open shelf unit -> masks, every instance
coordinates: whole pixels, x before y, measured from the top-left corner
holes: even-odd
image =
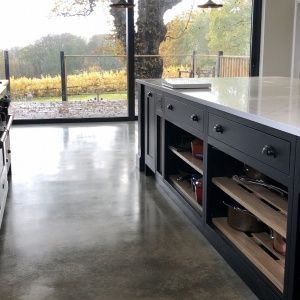
[[[199,173],[202,175],[203,175],[203,161],[199,159],[194,157],[191,152],[185,151],[181,152],[177,150],[176,149],[176,148],[172,146],[168,146],[171,151],[185,162]]]
[[[239,251],[268,281],[272,283],[278,294],[284,297],[286,292],[284,286],[286,269],[285,268],[286,263],[285,254],[278,252],[285,247],[288,252],[286,239],[287,237],[288,203],[289,199],[288,187],[272,178],[248,165],[241,160],[224,152],[216,147],[209,146],[208,169],[208,178],[210,186],[207,202],[208,210],[208,222],[215,233],[220,236],[225,243],[232,247],[232,251]],[[265,225],[260,228],[261,232],[247,231],[247,219],[244,211],[240,211],[236,207],[246,210]],[[238,230],[238,224],[235,229],[235,223],[245,224],[245,230]],[[277,252],[274,247],[278,246]]]
[[[225,177],[216,177],[211,180],[215,185],[237,202],[244,207],[271,228],[277,232],[286,239],[287,227],[287,216],[283,213],[275,206],[274,202],[270,196],[267,201],[263,198],[259,198],[255,193],[244,188],[233,180],[233,179]],[[284,206],[283,203],[278,206]],[[278,201],[278,198],[275,199]],[[281,201],[284,202],[284,200]]]
[[[283,260],[282,256],[274,251],[269,250],[270,246],[270,240],[266,239],[266,235],[252,234],[249,235],[243,232],[238,231],[234,229],[227,224],[227,218],[214,218],[212,221],[215,226],[243,253],[275,286],[283,293],[284,279],[284,271]],[[270,256],[270,251],[272,254]]]
[[[213,177],[211,180],[214,186],[218,187],[219,196],[221,192],[228,199],[239,204],[268,226],[272,230],[273,230],[286,239],[287,233],[287,209],[288,202],[285,195],[281,195],[270,190],[266,187],[247,182],[243,182],[234,177],[223,177]],[[277,252],[273,246],[273,240],[268,229],[264,232],[256,233],[239,231],[231,227],[228,223],[229,218],[215,215],[212,219],[212,224],[236,247],[268,278],[281,293],[283,293],[284,287],[285,261],[285,256]]]
[[[175,175],[170,175],[169,178],[171,183],[186,199],[190,204],[202,213],[203,210],[201,205],[198,204],[195,195],[196,194],[192,191],[191,184],[186,181],[178,181],[177,178],[179,176]]]
[[[166,180],[173,186],[176,191],[180,193],[187,203],[201,215],[202,215],[203,211],[201,203],[203,196],[202,184],[204,169],[203,160],[194,156],[192,150],[200,154],[203,147],[203,141],[198,137],[184,129],[170,122],[166,121],[165,126],[165,144],[164,148],[165,154],[165,171],[164,175]]]

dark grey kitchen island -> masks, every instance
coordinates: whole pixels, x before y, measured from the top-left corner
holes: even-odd
[[[299,242],[300,158],[300,81],[296,79],[272,77],[260,78],[229,78],[207,79],[212,85],[211,90],[189,89],[173,89],[165,87],[161,79],[137,80],[139,107],[139,136],[138,163],[140,170],[147,174],[154,174],[158,184],[166,191],[187,216],[199,229],[241,277],[261,299],[300,299],[299,283],[300,269],[298,254],[300,246]],[[242,211],[260,222],[262,230],[238,229],[233,226],[230,212]],[[243,221],[244,216],[240,213],[238,221]]]

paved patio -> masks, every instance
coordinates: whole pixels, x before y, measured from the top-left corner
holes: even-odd
[[[60,101],[56,102],[45,102],[23,101],[12,101],[10,108],[10,112],[14,114],[15,119],[49,119],[72,118],[95,118],[118,117],[126,117],[128,108],[126,100],[85,100],[83,101],[72,101],[64,102]]]

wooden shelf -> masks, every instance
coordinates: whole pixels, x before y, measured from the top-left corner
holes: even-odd
[[[285,265],[285,256],[281,254],[276,251],[275,250],[273,246],[273,241],[270,236],[270,235],[265,232],[261,232],[263,233],[252,233],[253,239],[259,244],[261,244],[269,250],[278,260],[277,262],[284,267]]]
[[[212,182],[224,192],[244,207],[253,214],[259,219],[278,233],[282,236],[286,238],[287,226],[287,217],[274,207],[274,205],[270,206],[263,200],[254,193],[240,186],[240,185],[230,178],[224,177],[216,177],[212,179]],[[268,199],[271,201],[273,199]]]
[[[238,183],[243,186],[250,190],[258,197],[263,199],[275,207],[279,210],[285,215],[287,216],[288,206],[288,202],[286,198],[276,193],[271,191],[265,187],[250,183],[241,182],[239,181]]]
[[[177,151],[174,147],[170,146],[169,147],[169,148],[173,153],[184,161],[198,172],[203,175],[203,161],[194,157],[191,152],[181,152]]]
[[[273,284],[283,293],[284,279],[284,268],[281,262],[272,257],[270,254],[261,247],[260,242],[257,242],[254,237],[249,236],[243,232],[238,231],[230,227],[227,222],[227,218],[214,218],[212,221],[215,226],[242,252]]]
[[[171,182],[173,186],[175,186],[178,191],[188,200],[191,205],[201,212],[203,211],[202,206],[197,203],[195,195],[193,191],[192,190],[191,184],[189,184],[186,180],[182,181],[177,181],[177,177],[180,175],[171,175],[170,177],[169,175],[170,182]]]

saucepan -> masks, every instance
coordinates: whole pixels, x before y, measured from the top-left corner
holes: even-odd
[[[255,169],[245,164],[244,165],[244,172],[246,177],[253,180],[254,181],[263,181],[267,180],[267,178],[266,176]]]
[[[283,255],[285,255],[286,251],[286,239],[284,238],[279,234],[275,231],[271,230],[271,233],[273,241],[273,248],[279,253]]]
[[[228,216],[227,221],[229,225],[230,226],[235,229],[239,231],[246,232],[250,232],[255,233],[262,232],[268,229],[266,225],[250,212],[243,207],[237,204],[232,205],[227,203],[224,201],[222,203],[228,207]]]

